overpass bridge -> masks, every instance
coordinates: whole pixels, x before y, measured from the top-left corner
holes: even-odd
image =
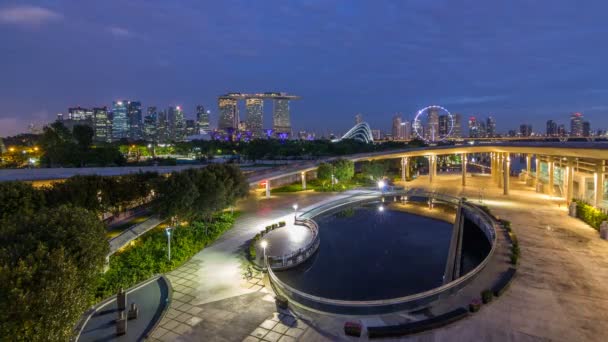
[[[509,194],[511,155],[515,154],[524,155],[526,160],[526,169],[522,176],[524,181],[551,196],[558,195],[569,201],[573,198],[578,198],[598,207],[608,207],[605,203],[607,166],[608,154],[608,142],[500,142],[442,146],[433,146],[349,155],[290,164],[276,168],[248,173],[247,179],[252,188],[264,184],[269,197],[273,181],[296,175],[301,179],[302,187],[306,188],[307,173],[316,170],[320,163],[342,158],[355,162],[394,159],[401,159],[401,178],[405,181],[410,175],[412,157],[426,157],[429,164],[429,182],[436,182],[437,174],[437,160],[439,156],[460,155],[463,162],[462,168],[462,186],[466,186],[467,155],[476,154],[488,154],[490,162],[490,175],[495,184],[503,189],[504,194]],[[194,166],[181,166],[177,167],[136,167],[90,168],[37,169],[15,170],[0,170],[0,181],[17,180],[23,181],[60,180],[78,174],[94,174],[114,176],[143,171],[153,171],[161,173],[169,173]]]

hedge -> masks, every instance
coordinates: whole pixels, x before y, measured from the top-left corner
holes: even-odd
[[[121,288],[128,288],[156,274],[168,272],[180,266],[209,244],[217,239],[223,233],[233,226],[237,214],[222,213],[216,215],[208,222],[195,221],[183,226],[178,226],[172,230],[171,243],[171,262],[167,257],[167,236],[163,228],[157,228],[145,234],[136,241],[134,245],[116,253],[110,257],[109,269],[101,277],[96,293],[97,299],[102,299],[114,294]]]
[[[597,230],[599,230],[600,224],[604,221],[608,221],[608,216],[599,210],[592,206],[588,204],[578,200],[574,200],[577,205],[577,217]]]

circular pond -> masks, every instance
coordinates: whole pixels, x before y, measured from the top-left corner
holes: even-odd
[[[276,272],[276,276],[283,282],[296,289],[311,295],[332,299],[357,301],[390,299],[409,295],[431,289],[442,285],[453,224],[448,222],[407,212],[400,203],[383,203],[378,201],[359,204],[349,208],[322,214],[314,218],[319,226],[321,243],[317,253],[301,265],[285,271]],[[413,209],[425,211],[424,204]],[[447,215],[443,207],[444,216],[453,217],[453,213]]]

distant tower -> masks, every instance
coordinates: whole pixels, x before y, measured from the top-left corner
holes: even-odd
[[[205,110],[204,106],[200,105],[199,104],[196,108],[196,114],[197,122],[196,120],[197,126],[198,134],[206,134],[210,132],[210,112],[209,110]]]
[[[290,112],[289,103],[289,99],[276,98],[273,103],[274,104],[273,113],[273,128],[276,134],[282,133],[286,133],[291,134]]]
[[[462,131],[461,124],[462,118],[461,114],[455,113],[453,116],[454,123],[453,124],[452,137],[458,139],[462,138]]]
[[[471,138],[475,138],[479,137],[479,128],[476,117],[472,116],[470,116],[468,121],[469,137]]]
[[[558,127],[555,121],[551,120],[548,120],[546,123],[546,136],[550,137],[557,136],[558,134]]]
[[[401,140],[403,139],[402,126],[402,120],[400,115],[397,114],[393,116],[392,123],[392,136],[394,140]]]
[[[253,137],[259,138],[263,136],[263,98],[248,98],[245,100],[246,104],[246,124],[247,130],[251,132]]]
[[[237,104],[237,99],[226,97],[220,96],[218,100],[219,112],[220,110],[218,128],[225,131],[230,130],[237,130],[240,119],[239,121],[239,116]]]
[[[185,140],[186,134],[186,124],[183,111],[181,106],[168,107],[168,115],[169,127],[170,139],[177,142]]]
[[[438,141],[440,136],[439,131],[439,110],[435,107],[430,107],[428,114],[428,128],[425,132],[425,139],[432,142]]]
[[[587,137],[588,137],[592,136],[591,132],[591,128],[590,123],[589,121],[584,121],[582,124],[582,136]]]
[[[103,142],[109,142],[111,139],[111,131],[110,120],[109,120],[107,107],[100,107],[96,108],[93,108],[93,118],[94,138],[96,141]]]
[[[157,107],[152,106],[147,108],[147,114],[144,118],[143,125],[143,138],[148,142],[154,142],[154,143],[158,142],[158,120]]]
[[[496,122],[494,117],[490,116],[489,116],[486,121],[486,136],[489,137],[495,137],[496,133]]]
[[[127,114],[127,109],[126,102],[122,101],[113,101],[113,109],[112,132],[112,136],[113,140],[118,140],[129,137],[129,128]]]
[[[142,139],[142,117],[141,102],[137,101],[127,101],[127,114],[129,130],[129,138],[132,140],[137,140]]]
[[[577,112],[578,113],[572,113],[571,116],[571,126],[570,135],[573,136],[582,136],[583,134],[583,116],[581,113]]]
[[[359,113],[355,115],[355,125],[357,125],[363,122],[363,118],[362,114]]]
[[[402,124],[403,138],[406,140],[411,140],[412,136],[412,127],[411,122],[406,120],[407,121],[402,122]]]

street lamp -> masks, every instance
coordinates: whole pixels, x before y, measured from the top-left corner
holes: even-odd
[[[298,204],[296,203],[294,204],[292,205],[294,206],[292,206],[294,210],[294,222],[297,218],[297,214]]]
[[[385,189],[386,183],[382,180],[381,180],[377,182],[378,187],[380,191],[384,192],[384,187]]]
[[[170,262],[171,258],[171,233],[173,228],[172,227],[168,227],[164,229],[166,230],[165,231],[167,236],[168,248],[168,259]]]

